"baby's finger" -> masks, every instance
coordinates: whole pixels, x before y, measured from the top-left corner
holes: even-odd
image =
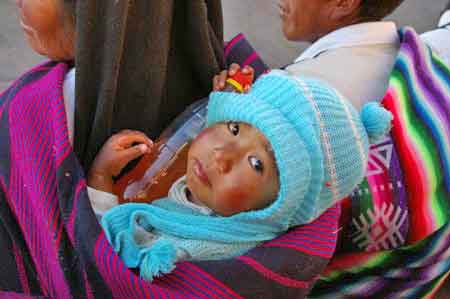
[[[135,143],[141,143],[147,145],[148,148],[151,148],[153,146],[153,142],[142,132],[138,131],[127,130],[129,131],[125,132],[120,136],[119,137],[117,142],[120,147],[124,148],[128,148],[134,144]]]
[[[137,158],[144,154],[145,154],[149,151],[149,147],[145,144],[140,144],[133,146],[124,150],[119,153],[119,159],[123,162],[128,163],[128,162]]]
[[[246,66],[242,69],[242,71],[243,73],[248,75],[252,74],[253,76],[254,72],[254,71],[253,67],[252,67],[248,65]]]
[[[218,81],[218,90],[223,90],[225,88],[227,77],[228,79],[228,74],[227,70],[223,70],[218,76],[219,76]]]
[[[215,75],[217,76],[214,76],[213,81],[213,91],[220,91],[219,84],[219,80],[220,76],[219,75]]]
[[[228,73],[229,76],[233,76],[241,69],[240,65],[236,63],[232,63],[229,68]]]

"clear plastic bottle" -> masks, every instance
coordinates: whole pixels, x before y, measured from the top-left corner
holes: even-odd
[[[118,180],[114,186],[114,192],[119,198],[119,203],[132,202],[150,202],[155,199],[161,198],[166,196],[171,186],[175,181],[186,173],[187,155],[191,141],[202,131],[206,123],[206,118],[208,99],[206,98],[198,101],[189,106],[186,110],[175,119],[167,129],[165,129],[155,144],[155,147],[151,153],[144,155],[136,166],[130,171]],[[235,92],[237,91],[244,92],[244,86],[251,84],[251,77],[239,73],[227,80],[227,85],[224,91]]]

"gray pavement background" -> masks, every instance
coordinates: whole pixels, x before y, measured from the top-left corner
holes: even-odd
[[[243,32],[247,36],[266,62],[273,67],[277,67],[285,65],[297,57],[306,44],[288,42],[284,40],[281,32],[277,6],[278,0],[223,0],[225,31],[225,38],[229,39],[238,33]],[[4,89],[19,75],[34,65],[43,60],[43,58],[33,53],[28,47],[18,24],[17,17],[13,0],[0,0],[0,90]],[[397,21],[399,25],[413,25],[417,31],[422,32],[434,28],[440,13],[448,0],[405,0],[404,4],[389,18]]]
[[[281,22],[279,21],[277,4],[279,0],[223,0],[226,39],[228,39],[240,32],[245,33],[254,46],[260,53],[263,59],[271,66],[283,66],[287,64],[297,57],[307,44],[288,42],[284,40],[281,30]],[[400,26],[411,25],[419,32],[423,32],[432,29],[436,26],[439,15],[449,0],[405,0],[395,13],[386,19],[395,20]]]

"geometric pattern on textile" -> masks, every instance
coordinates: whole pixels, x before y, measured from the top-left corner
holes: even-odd
[[[352,222],[356,230],[355,237],[353,237],[353,242],[361,249],[369,252],[396,248],[404,243],[405,241],[400,231],[400,228],[407,219],[408,213],[390,203],[382,203],[381,209],[376,206],[371,210],[368,211],[367,216],[362,214],[357,218],[353,218]]]
[[[403,28],[399,31],[400,41],[400,49],[390,77],[388,89],[381,104],[393,114],[392,129],[387,144],[393,144],[392,151],[387,147],[376,149],[379,153],[372,153],[373,160],[379,160],[370,166],[369,176],[351,196],[350,206],[343,213],[347,219],[353,219],[351,226],[355,231],[343,235],[343,249],[347,249],[346,244],[353,245],[353,241],[358,241],[364,250],[347,252],[339,251],[318,280],[309,296],[314,299],[352,299],[356,298],[373,299],[414,299],[423,298],[431,299],[438,288],[450,274],[450,68],[426,45],[412,28]],[[383,244],[378,242],[392,234],[398,237],[395,242],[399,243],[402,239],[398,238],[402,223],[407,230],[400,235],[405,236],[405,245],[386,251]],[[384,227],[388,225],[383,213],[390,214],[389,225],[394,225],[392,231]],[[381,250],[369,252],[365,249],[373,250],[378,246]],[[403,210],[409,214],[405,220]],[[390,203],[397,205],[394,209]],[[395,246],[392,241],[389,246]],[[390,166],[385,168],[389,161]]]

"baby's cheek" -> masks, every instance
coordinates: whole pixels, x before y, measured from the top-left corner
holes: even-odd
[[[227,190],[221,194],[221,205],[224,211],[228,214],[235,214],[250,209],[251,207],[250,199],[251,191],[245,189],[241,187],[234,187]]]

